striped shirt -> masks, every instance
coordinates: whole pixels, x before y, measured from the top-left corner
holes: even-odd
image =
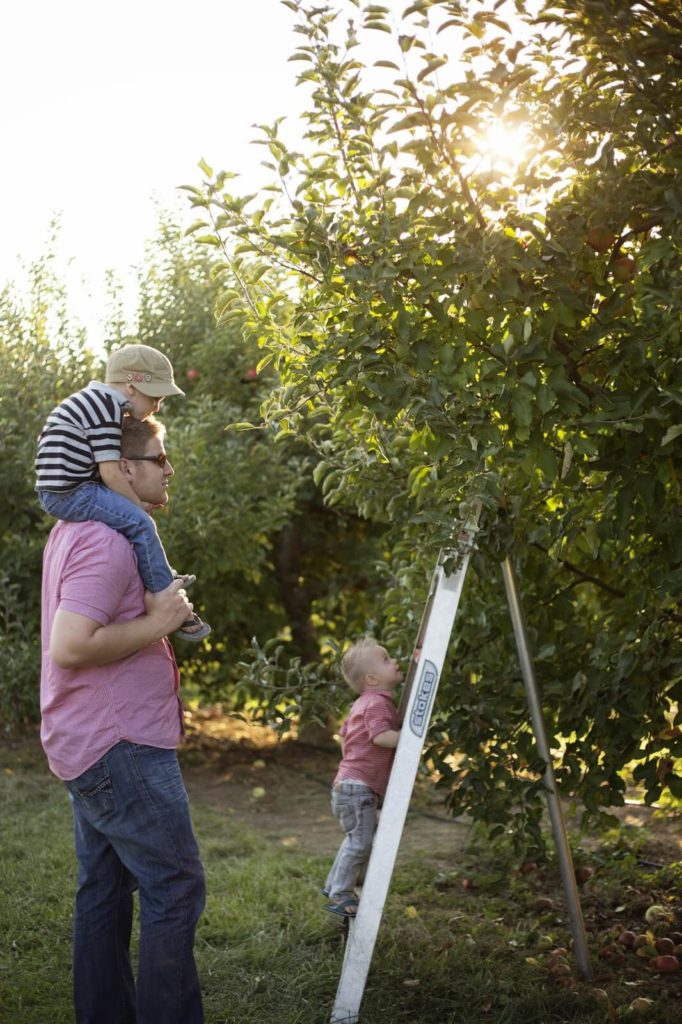
[[[35,462],[37,490],[65,493],[85,482],[100,480],[97,463],[120,460],[121,430],[123,416],[129,404],[123,394],[99,382],[93,380],[87,387],[71,395],[51,411],[39,438]]]

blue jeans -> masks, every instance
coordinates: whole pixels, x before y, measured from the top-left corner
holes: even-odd
[[[356,883],[361,872],[369,860],[377,819],[378,796],[370,787],[358,782],[341,781],[332,788],[332,811],[346,833],[329,873],[324,887],[332,902],[354,897]]]
[[[203,1020],[201,993],[193,952],[195,929],[205,903],[204,873],[191,824],[188,801],[175,751],[121,742],[79,777],[66,783],[73,809],[76,852],[79,866],[73,941],[74,998],[77,1024],[200,1024]],[[133,980],[129,949],[133,911],[133,891],[139,888],[140,928],[137,982]]]
[[[139,572],[146,590],[156,593],[168,587],[174,579],[173,571],[169,565],[152,517],[131,501],[102,484],[94,482],[85,483],[66,493],[38,491],[40,503],[44,510],[56,518],[72,522],[99,521],[124,535],[133,546],[137,559]]]

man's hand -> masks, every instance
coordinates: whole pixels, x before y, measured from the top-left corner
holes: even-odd
[[[147,615],[156,623],[163,636],[176,630],[192,616],[193,606],[188,600],[184,589],[185,583],[182,577],[176,579],[165,589],[157,593],[145,592],[144,598]]]
[[[96,621],[76,613],[58,609],[54,617],[50,642],[50,656],[61,668],[72,669],[108,664],[124,658],[161,639],[181,626],[183,622],[191,616],[193,606],[187,599],[183,589],[184,581],[178,578],[166,589],[156,594],[145,593],[146,614],[124,622],[109,623],[106,627]]]

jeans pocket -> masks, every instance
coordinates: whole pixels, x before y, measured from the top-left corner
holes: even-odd
[[[99,761],[79,777],[66,783],[66,787],[87,819],[93,824],[106,818],[113,814],[116,808],[113,787],[106,761]]]
[[[338,802],[335,812],[341,827],[345,832],[349,832],[353,830],[356,825],[357,821],[356,807],[352,802]]]
[[[161,808],[175,804],[187,802],[187,795],[175,750],[130,743],[129,748],[139,776],[150,793],[154,793],[154,802]]]

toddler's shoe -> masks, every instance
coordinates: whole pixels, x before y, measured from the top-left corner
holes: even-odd
[[[197,614],[193,614],[191,618],[185,621],[179,629],[175,631],[175,636],[181,639],[194,642],[202,640],[211,633],[211,627],[200,618]]]

